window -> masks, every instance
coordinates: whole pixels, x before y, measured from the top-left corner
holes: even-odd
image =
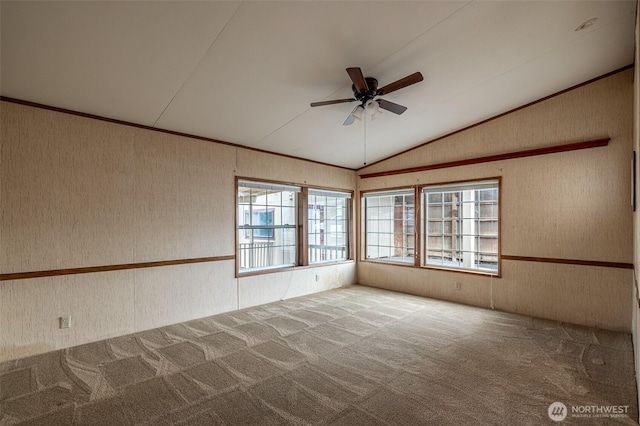
[[[345,260],[349,257],[348,247],[349,201],[351,197],[350,193],[317,190],[309,188],[308,195],[308,260],[310,264],[330,261]]]
[[[499,275],[499,191],[500,177],[486,180],[433,185],[389,191],[368,192],[362,195],[364,260],[375,260],[430,268],[451,269],[495,275]],[[414,198],[420,195],[419,201]]]
[[[498,210],[498,195],[499,187],[497,179],[492,181],[470,182],[446,185],[428,186],[423,188],[424,218],[425,239],[424,244],[424,266],[435,266],[449,268],[457,268],[493,272],[498,272]]]
[[[413,189],[386,192],[366,193],[363,198],[363,205],[365,217],[365,255],[366,259],[408,263],[414,264],[415,248],[415,198]]]
[[[295,265],[297,257],[297,195],[300,191],[300,187],[245,181],[238,181],[237,197],[238,219],[239,270],[260,269]]]
[[[237,272],[243,273],[295,266],[301,266],[346,260],[350,258],[349,238],[350,230],[351,192],[324,190],[293,185],[237,179]]]

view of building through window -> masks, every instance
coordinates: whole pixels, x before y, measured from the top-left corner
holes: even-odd
[[[301,191],[299,187],[287,186],[246,181],[238,181],[238,237],[240,270],[276,267],[296,264],[297,254],[297,194]]]
[[[412,264],[419,266],[462,269],[494,273],[498,273],[499,263],[499,180],[492,180],[423,186],[416,193],[414,188],[364,193],[362,199],[364,216],[365,258],[371,260]],[[416,209],[415,193],[421,194],[420,209]],[[420,260],[416,259],[416,240],[421,253]],[[420,220],[420,232],[416,232],[415,220]]]
[[[239,180],[237,188],[237,215],[238,271],[242,272],[349,259],[349,230],[351,193],[310,188],[306,192],[299,186],[244,180]],[[307,223],[300,223],[298,207],[307,205]],[[301,247],[300,231],[307,234],[306,245]],[[300,255],[305,249],[308,256],[304,260]]]
[[[369,193],[364,195],[364,205],[366,226],[365,239],[365,255],[367,259],[376,259],[410,263],[414,263],[415,249],[415,231],[414,226],[415,204],[415,198],[413,190],[376,193]]]
[[[423,188],[426,238],[425,247],[425,264],[469,269],[497,271],[498,267],[498,181],[485,181]]]
[[[308,243],[309,263],[316,263],[328,261],[348,259],[348,212],[350,193],[325,191],[310,189],[308,199]]]

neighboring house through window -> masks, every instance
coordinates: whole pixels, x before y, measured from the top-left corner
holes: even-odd
[[[365,219],[365,255],[366,259],[414,264],[415,248],[415,198],[413,189],[404,190],[366,193],[363,198]]]
[[[284,184],[238,179],[237,184],[237,233],[238,255],[237,260],[239,273],[310,264],[346,260],[350,258],[349,246],[351,198],[351,192],[327,190]],[[307,221],[300,219],[306,205]]]
[[[348,245],[349,225],[349,207],[351,195],[350,193],[313,189],[309,189],[308,202],[308,243],[309,263],[316,263],[340,260],[345,260],[349,258]]]
[[[240,271],[252,269],[263,269],[286,266],[295,265],[297,257],[297,195],[300,191],[300,187],[249,181],[238,181],[237,197],[238,209],[238,235]]]
[[[498,268],[499,227],[498,222],[498,180],[468,182],[424,187],[422,190],[425,216],[425,251],[424,262],[427,266],[497,272]]]

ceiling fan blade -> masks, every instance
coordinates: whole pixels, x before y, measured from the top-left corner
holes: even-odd
[[[355,122],[355,117],[353,114],[349,114],[347,118],[346,119],[343,124],[345,126],[350,125]]]
[[[377,101],[380,107],[381,108],[399,115],[403,113],[407,110],[407,107],[382,99],[378,99]]]
[[[326,101],[317,102],[313,102],[309,105],[312,107],[322,106],[335,104],[351,102],[356,101],[356,99],[352,98],[345,98],[347,99],[342,99]]]
[[[377,90],[377,95],[384,95],[403,88],[416,83],[423,81],[423,75],[419,72],[415,73],[398,80],[383,87]]]
[[[363,74],[359,67],[352,67],[346,69],[347,72],[352,81],[355,88],[360,92],[367,92],[369,89]]]
[[[360,120],[362,119],[362,114],[364,111],[363,106],[357,105],[348,116],[346,119],[343,124],[344,126],[349,125],[350,125],[354,122],[356,118]],[[362,111],[359,115],[357,112],[359,108],[363,110]]]

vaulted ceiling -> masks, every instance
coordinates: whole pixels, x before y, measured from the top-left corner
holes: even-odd
[[[195,135],[349,168],[360,168],[365,160],[370,163],[633,63],[636,1],[310,1],[99,2],[95,1],[2,1],[0,5],[1,45],[0,92],[2,96]],[[311,108],[309,103],[353,96],[347,67],[360,67],[365,75],[377,78],[381,86],[418,71],[424,75],[424,81],[383,97],[408,108],[402,116],[385,111],[371,120],[342,126],[355,104],[347,103]],[[595,18],[593,25],[576,32],[580,25]]]

